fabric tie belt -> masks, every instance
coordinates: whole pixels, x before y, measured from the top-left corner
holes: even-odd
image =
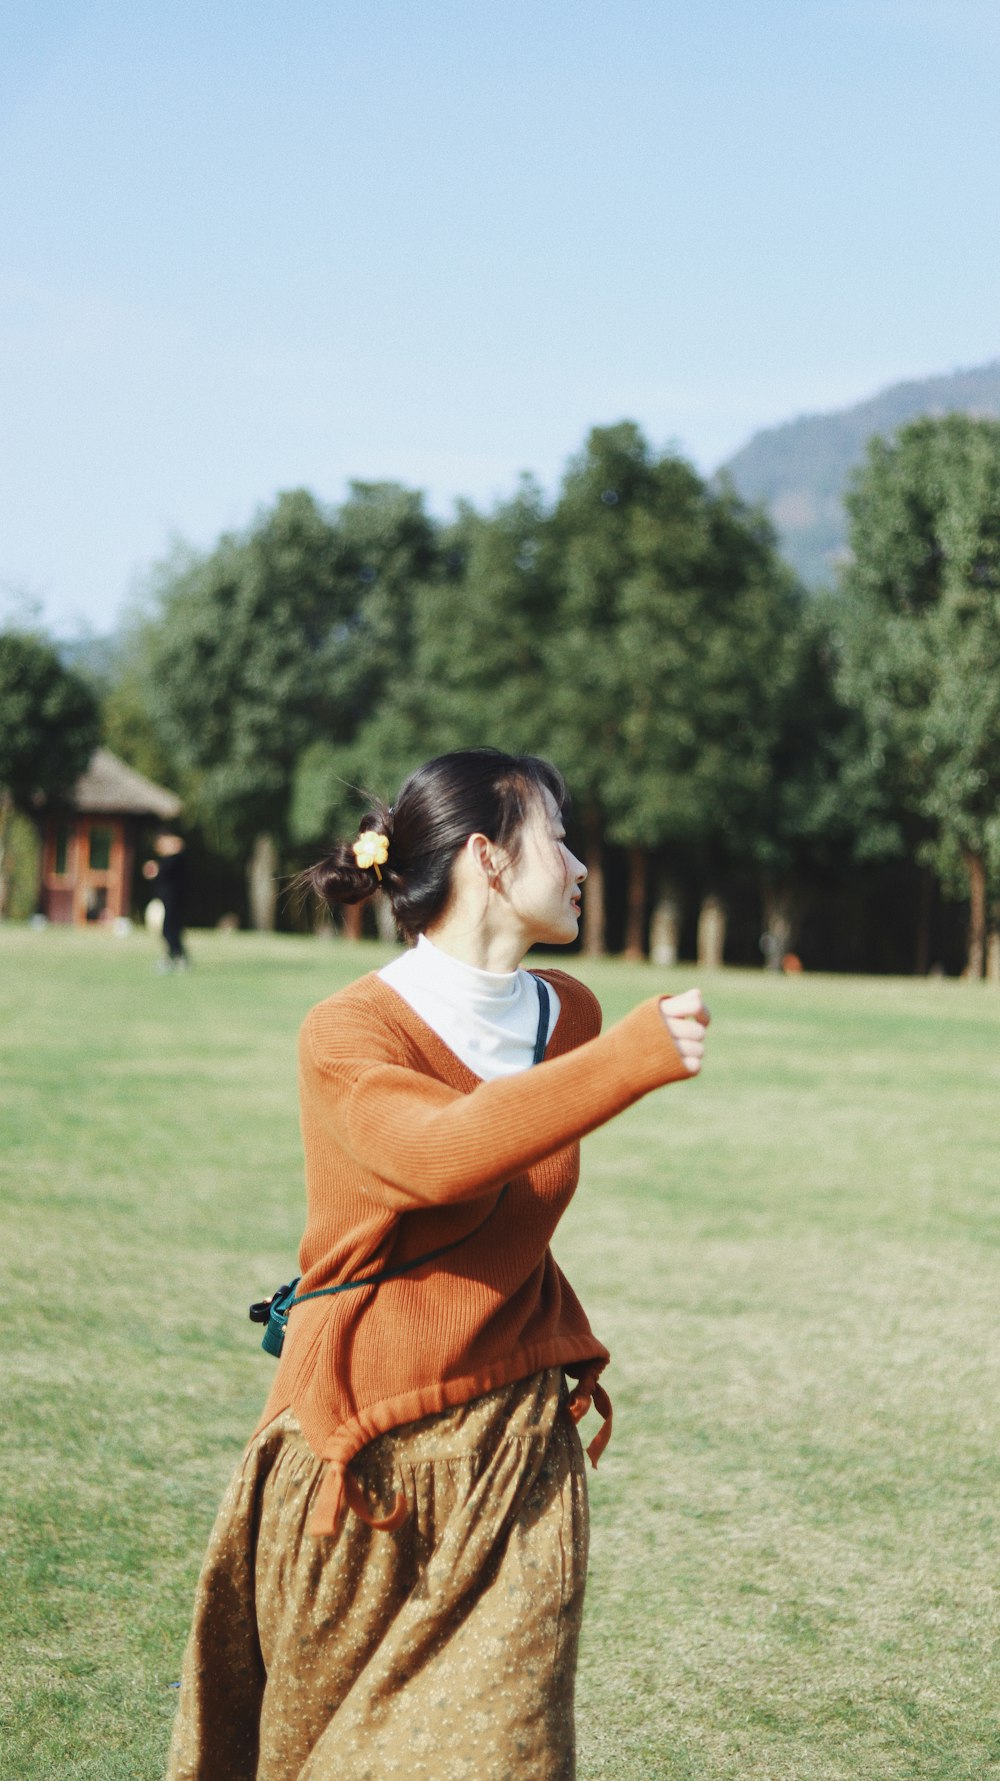
[[[405,1494],[399,1490],[387,1515],[380,1515],[372,1509],[360,1485],[346,1462],[332,1451],[337,1443],[332,1442],[319,1456],[329,1463],[318,1493],[308,1529],[314,1536],[336,1533],[345,1509],[349,1508],[367,1525],[377,1531],[394,1531],[407,1520],[408,1508]],[[566,1402],[566,1409],[574,1424],[579,1424],[593,1405],[602,1419],[602,1425],[584,1451],[595,1469],[610,1440],[612,1431],[612,1405],[608,1393],[599,1382],[597,1366],[589,1366],[572,1387]]]

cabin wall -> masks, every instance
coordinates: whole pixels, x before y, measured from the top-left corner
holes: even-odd
[[[100,812],[83,814],[64,813],[46,820],[42,855],[41,910],[52,922],[84,925],[95,922],[110,922],[129,914],[134,846],[134,824],[122,815]]]

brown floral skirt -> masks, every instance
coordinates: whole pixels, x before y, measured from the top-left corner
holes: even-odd
[[[374,1440],[351,1465],[370,1502],[387,1513],[398,1490],[405,1491],[409,1513],[401,1528],[379,1532],[350,1511],[336,1536],[312,1537],[304,1532],[323,1472],[290,1411],[277,1418],[251,1443],[223,1501],[199,1580],[167,1781],[555,1781],[575,1776],[574,1683],[588,1550],[587,1492],[580,1439],[567,1413],[561,1371],[551,1369]]]

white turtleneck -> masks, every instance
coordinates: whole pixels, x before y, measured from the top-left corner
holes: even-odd
[[[489,973],[453,957],[421,934],[415,946],[384,967],[379,974],[474,1074],[485,1080],[514,1074],[532,1065],[539,1015],[538,987],[531,974],[522,969],[507,973]],[[546,984],[550,1000],[548,1038],[554,1030],[559,1012],[559,999],[551,984]]]

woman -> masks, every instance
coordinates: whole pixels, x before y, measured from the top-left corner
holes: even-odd
[[[341,845],[308,876],[328,904],[360,902],[382,886],[413,949],[312,1009],[301,1030],[300,1079],[308,1206],[298,1282],[277,1375],[260,1424],[222,1506],[200,1580],[171,1757],[170,1781],[460,1781],[568,1781],[574,1774],[573,1688],[589,1535],[582,1449],[575,1425],[593,1402],[605,1421],[589,1450],[594,1464],[610,1430],[610,1404],[597,1378],[609,1358],[548,1247],[578,1180],[579,1138],[655,1087],[698,1073],[708,1018],[698,993],[643,1003],[603,1037],[595,997],[564,972],[520,970],[527,949],[575,939],[585,869],[565,845],[563,779],[546,761],[479,749],[439,757],[410,776],[392,809],[377,805],[353,845]]]

